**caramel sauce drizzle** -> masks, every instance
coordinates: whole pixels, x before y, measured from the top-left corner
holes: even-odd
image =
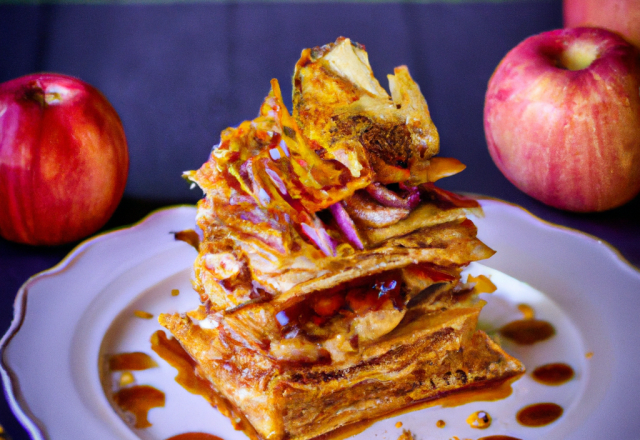
[[[112,401],[126,414],[130,414],[133,418],[133,424],[135,428],[146,428],[152,425],[148,419],[148,412],[153,408],[165,406],[165,396],[163,392],[147,385],[139,385],[127,386],[133,384],[135,379],[130,371],[139,371],[157,367],[158,365],[150,356],[142,352],[125,352],[108,356],[108,368],[110,372],[122,371],[122,374],[118,383],[121,388],[112,394]]]
[[[529,427],[538,427],[547,425],[553,422],[562,416],[563,412],[563,408],[555,403],[540,403],[529,405],[523,408],[517,413],[516,418],[521,425]]]
[[[337,429],[329,433],[319,436],[316,440],[344,440],[366,430],[378,421],[426,408],[438,406],[447,407],[454,407],[477,401],[490,401],[501,400],[511,395],[512,391],[511,384],[521,376],[519,376],[498,382],[496,382],[489,387],[476,389],[469,389],[455,392],[429,400],[415,403],[406,407],[379,417],[358,422]],[[436,425],[443,428],[446,424],[442,420],[442,426]]]
[[[124,371],[121,375],[118,382],[119,383],[119,387],[122,388],[132,384],[135,382],[135,378],[132,373],[128,371]]]
[[[545,385],[556,386],[566,383],[574,377],[574,371],[571,366],[563,363],[552,363],[548,364],[542,365],[534,369],[532,376],[536,381]]]
[[[485,411],[477,411],[469,416],[466,420],[470,427],[476,429],[486,429],[490,427],[492,420],[489,414]]]
[[[209,381],[201,378],[198,374],[197,365],[175,338],[168,338],[164,331],[158,330],[151,337],[151,348],[164,360],[172,366],[177,369],[178,373],[175,378],[176,382],[191,393],[204,397],[212,406],[217,408],[220,413],[229,418],[234,429],[242,431],[252,440],[258,440],[259,436],[248,421],[244,417],[241,412],[236,410],[232,404],[216,392]]]
[[[535,312],[533,308],[530,305],[526,304],[518,304],[517,309],[523,314],[523,318],[521,319],[530,320],[535,318]]]
[[[524,319],[511,322],[502,327],[499,331],[502,336],[520,345],[532,345],[539,342],[545,341],[555,335],[555,329],[549,322],[535,319]]]
[[[152,426],[148,419],[148,412],[153,408],[165,406],[165,394],[151,386],[145,385],[137,385],[131,387],[123,388],[113,394],[113,400],[123,412],[132,414],[135,418],[134,423],[134,427],[140,429]]]
[[[230,419],[235,429],[242,431],[253,440],[258,440],[257,434],[248,421],[244,419],[241,413],[234,408],[232,404],[217,393],[208,381],[203,379],[198,376],[196,364],[186,352],[177,340],[173,338],[169,339],[164,331],[158,330],[151,337],[152,349],[163,359],[179,371],[175,380],[191,393],[201,395],[223,414]],[[512,393],[511,384],[519,377],[515,377],[495,383],[490,387],[483,387],[479,389],[469,389],[453,393],[430,400],[421,402],[417,402],[409,406],[377,418],[366,420],[342,427],[320,436],[316,440],[343,440],[362,432],[378,421],[421,409],[440,405],[444,407],[453,407],[476,401],[491,401],[504,399]]]
[[[121,353],[109,356],[109,371],[122,371],[129,370],[138,371],[158,367],[158,365],[148,354],[141,352],[129,352],[125,353]]]
[[[153,318],[153,314],[150,313],[145,311],[140,310],[136,310],[133,312],[136,317],[143,319],[151,319]]]

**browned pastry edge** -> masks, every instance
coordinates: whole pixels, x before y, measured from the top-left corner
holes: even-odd
[[[440,398],[451,393],[474,388],[484,388],[524,373],[523,365],[502,350],[484,332],[475,330],[478,310],[472,309],[458,309],[445,316],[440,313],[417,320],[371,348],[358,364],[337,367],[333,365],[308,365],[279,363],[241,345],[232,346],[216,329],[206,331],[180,315],[161,315],[160,323],[169,329],[198,364],[201,373],[210,381],[214,388],[244,415],[262,439],[277,440],[308,440],[347,425],[379,417],[422,402]]]

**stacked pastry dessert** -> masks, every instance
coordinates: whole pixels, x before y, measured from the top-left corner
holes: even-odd
[[[477,202],[437,188],[434,182],[465,168],[458,160],[435,157],[440,141],[424,98],[404,65],[388,76],[390,95],[373,76],[364,47],[342,37],[334,43],[303,51],[293,76],[293,113],[287,113],[276,79],[256,118],[224,131],[209,160],[197,171],[186,173],[206,194],[198,206],[197,222],[204,234],[195,265],[195,286],[203,306],[187,314],[161,315],[160,322],[170,330],[197,364],[197,372],[251,424],[257,437],[264,439],[309,439],[357,421],[375,418],[416,403],[470,388],[488,387],[522,374],[525,368],[475,327],[483,302],[477,298],[478,288],[460,277],[461,270],[471,262],[490,257],[494,252],[476,237],[476,228],[467,215],[481,212]]]

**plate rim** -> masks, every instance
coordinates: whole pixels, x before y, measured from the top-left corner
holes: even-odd
[[[21,286],[17,292],[13,303],[14,313],[9,327],[0,339],[0,376],[4,389],[7,402],[14,415],[28,434],[35,440],[44,440],[48,439],[46,427],[31,410],[20,391],[17,376],[8,363],[5,357],[5,350],[20,330],[26,317],[27,309],[28,292],[31,285],[46,277],[54,276],[61,273],[71,266],[77,259],[81,258],[85,250],[101,242],[114,239],[119,235],[129,233],[143,228],[155,218],[164,215],[172,215],[179,210],[189,209],[193,211],[195,219],[196,204],[175,204],[159,208],[149,213],[136,222],[118,227],[99,233],[80,242],[59,262],[53,266],[30,276]]]

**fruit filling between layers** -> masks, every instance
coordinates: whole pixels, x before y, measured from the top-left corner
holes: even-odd
[[[333,362],[339,364],[348,356],[351,362],[358,358],[362,347],[372,344],[418,317],[460,307],[472,308],[481,307],[482,302],[477,300],[477,293],[491,290],[492,284],[487,280],[471,280],[467,283],[459,282],[461,267],[440,267],[426,263],[414,264],[398,269],[352,279],[327,289],[312,292],[308,295],[296,298],[296,302],[290,305],[279,307],[271,302],[257,302],[227,313],[212,312],[209,301],[195,313],[189,314],[195,324],[204,328],[215,327],[234,343],[253,349],[274,360],[309,364]]]

